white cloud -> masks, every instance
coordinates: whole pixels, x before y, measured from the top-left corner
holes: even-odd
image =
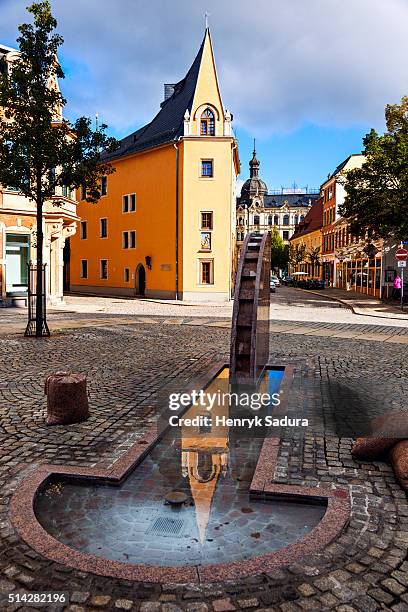
[[[397,101],[408,89],[408,4],[403,0],[254,0],[197,0],[149,0],[57,0],[52,3],[65,41],[63,53],[69,66],[72,62],[82,69],[70,73],[63,86],[74,114],[93,114],[97,109],[105,121],[122,131],[149,120],[158,109],[162,94],[162,83],[182,79],[199,47],[203,33],[205,9],[211,13],[210,21],[224,104],[233,111],[237,126],[264,137],[277,132],[292,131],[306,122],[320,125],[349,126],[361,123],[378,124],[381,120],[385,103]],[[1,0],[0,41],[13,42],[16,24],[26,19],[24,9],[29,0]]]

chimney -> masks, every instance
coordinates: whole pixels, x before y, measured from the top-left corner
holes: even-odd
[[[175,84],[164,84],[164,101],[168,100],[172,95],[173,95],[174,91]]]

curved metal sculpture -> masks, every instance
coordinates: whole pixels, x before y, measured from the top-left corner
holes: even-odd
[[[256,385],[261,376],[269,357],[269,318],[270,296],[270,271],[271,237],[269,231],[262,235],[256,232],[247,235],[244,241],[239,261],[236,280],[232,321],[231,336],[230,369],[230,384]]]

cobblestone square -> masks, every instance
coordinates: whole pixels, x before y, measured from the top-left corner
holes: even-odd
[[[229,325],[227,316],[191,316],[186,306],[178,316],[156,312],[154,316],[127,313],[102,315],[78,313],[50,314],[50,322],[60,327],[48,340],[25,339],[16,331],[21,317],[9,311],[0,314],[0,358],[1,364],[0,397],[0,513],[0,593],[60,591],[69,592],[69,603],[47,609],[85,610],[200,611],[247,609],[272,610],[408,610],[408,502],[389,465],[382,462],[356,462],[349,453],[353,442],[344,417],[361,406],[362,422],[388,409],[400,409],[407,405],[407,374],[406,343],[407,327],[373,319],[371,324],[342,322],[340,317],[351,314],[333,304],[329,317],[319,316],[322,306],[311,305],[297,293],[281,292],[281,316],[273,318],[269,352],[273,362],[294,365],[294,385],[288,401],[288,412],[309,416],[310,428],[303,434],[282,429],[275,472],[269,475],[270,482],[303,486],[338,486],[349,491],[352,503],[351,519],[339,537],[324,548],[286,566],[238,580],[198,584],[142,583],[99,576],[45,559],[21,540],[9,519],[9,501],[21,482],[36,468],[44,463],[89,467],[110,465],[154,424],[158,410],[171,392],[180,392],[219,361],[229,361]],[[46,427],[45,422],[46,400],[43,381],[48,374],[63,369],[87,374],[91,419],[78,425]],[[295,308],[303,308],[309,322],[291,319]],[[28,605],[3,604],[1,610],[34,609]],[[284,302],[297,301],[297,307]]]

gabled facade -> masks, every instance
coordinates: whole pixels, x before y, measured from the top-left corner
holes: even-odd
[[[364,162],[364,155],[360,154],[353,154],[341,163],[321,186],[321,190],[323,195],[323,227],[322,231],[323,235],[322,256],[324,278],[327,285],[336,286],[337,259],[335,253],[336,245],[336,225],[341,217],[339,210],[345,199],[345,186],[347,172],[351,170],[362,166]],[[349,241],[352,238],[348,235],[345,240]]]
[[[115,167],[115,173],[107,177],[102,197],[96,205],[80,201],[81,230],[71,243],[71,290],[90,293],[190,300],[206,300],[223,301],[231,298],[235,241],[235,185],[239,167],[238,149],[232,130],[232,116],[223,106],[218,83],[210,33],[207,29],[199,51],[185,78],[178,83],[165,85],[165,98],[158,113],[150,123],[123,139],[118,150],[114,154],[103,156]]]
[[[23,196],[12,186],[0,186],[0,303],[5,304],[26,302],[28,286],[28,262],[36,260],[36,208],[34,203]],[[54,198],[46,202],[43,209],[44,255],[44,263],[46,263],[46,288],[48,301],[56,304],[63,299],[64,273],[64,248],[67,239],[75,233],[78,219],[76,212],[76,201],[74,191],[68,188],[58,188]],[[18,51],[0,44],[0,72],[8,71],[12,62],[18,57]],[[62,108],[57,108],[55,122],[60,121],[62,117]],[[56,80],[49,86],[59,88]]]

